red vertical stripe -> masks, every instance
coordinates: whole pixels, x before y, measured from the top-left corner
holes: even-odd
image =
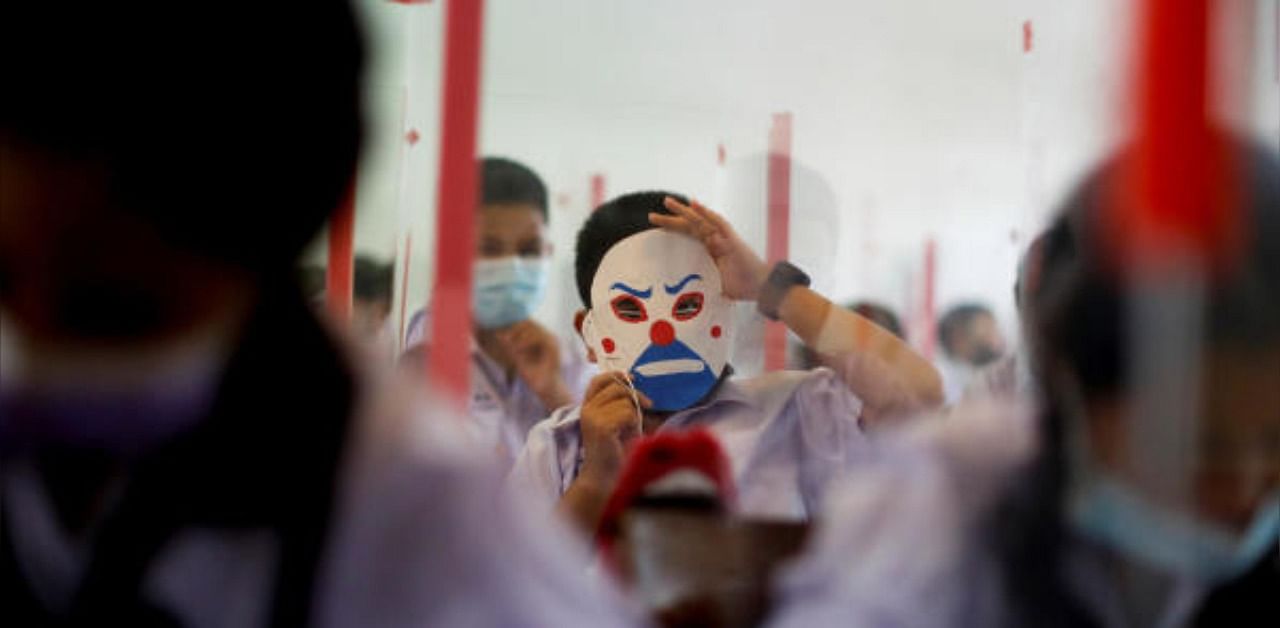
[[[920,346],[926,359],[932,360],[936,353],[937,309],[936,298],[937,249],[936,239],[931,237],[925,242],[924,264],[921,337]]]
[[[1211,0],[1145,0],[1141,9],[1140,36],[1141,45],[1137,52],[1136,110],[1136,150],[1107,217],[1108,239],[1118,260],[1148,264],[1188,250],[1202,254],[1207,261],[1221,262],[1235,249],[1236,217],[1224,186],[1226,169],[1224,146],[1211,129],[1209,119],[1211,90],[1209,26],[1212,22]]]
[[[411,262],[412,240],[411,233],[406,233],[404,250],[402,262],[402,278],[400,291],[401,299],[399,317],[399,334],[396,346],[403,347],[406,338],[407,310],[409,278],[410,270],[412,267]]]
[[[344,325],[350,321],[352,305],[353,265],[353,241],[355,202],[355,185],[353,176],[352,183],[344,200],[330,218],[328,238],[328,258],[326,276],[326,304],[331,316]]]
[[[791,206],[791,192],[792,116],[789,112],[774,115],[769,137],[769,150],[767,176],[767,234],[766,257],[770,264],[787,259],[789,252],[789,226]],[[786,327],[779,322],[768,322],[765,333],[765,369],[769,371],[783,369],[786,365]]]
[[[473,218],[477,189],[477,138],[483,19],[483,0],[450,0],[446,5],[443,98],[436,233],[436,276],[432,305],[432,344],[428,374],[431,383],[460,406],[465,402],[469,384],[468,362],[471,338],[471,273],[474,249]]]
[[[1033,24],[1031,20],[1024,21],[1022,26],[1023,36],[1023,52],[1028,53],[1032,51],[1033,47]]]
[[[591,209],[593,210],[601,206],[606,201],[606,181],[605,176],[601,173],[596,173],[591,176],[590,183],[590,197]]]

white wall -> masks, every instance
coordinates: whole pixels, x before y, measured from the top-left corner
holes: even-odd
[[[813,274],[819,287],[835,299],[877,297],[910,318],[919,310],[924,242],[933,237],[938,247],[938,305],[972,297],[994,304],[1012,331],[1011,283],[1018,254],[1083,170],[1119,140],[1130,31],[1126,1],[1108,0],[862,1],[490,0],[487,4],[481,151],[521,159],[545,176],[553,196],[552,230],[558,252],[552,294],[539,316],[564,331],[577,302],[571,272],[574,233],[587,212],[590,175],[604,173],[609,195],[645,188],[668,188],[709,200],[764,250],[764,154],[772,112],[794,113],[792,257]],[[405,6],[378,0],[361,1],[377,54],[370,88],[372,141],[359,179],[357,249],[401,255],[405,232],[413,233],[408,299],[410,311],[426,300],[432,269],[442,2]],[[1280,89],[1275,78],[1276,0],[1258,0],[1238,120],[1273,143],[1280,141]],[[1033,50],[1023,52],[1023,22],[1032,22]],[[409,127],[421,135],[412,148],[402,138]],[[720,144],[727,150],[726,164],[716,163]]]

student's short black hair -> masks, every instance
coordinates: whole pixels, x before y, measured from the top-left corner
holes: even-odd
[[[541,178],[530,168],[516,161],[500,157],[486,157],[481,162],[481,183],[480,206],[508,204],[528,204],[537,208],[545,222],[549,221],[547,188]]]
[[[169,4],[160,10],[148,2],[0,2],[0,72],[6,87],[0,101],[0,140],[22,152],[27,148],[101,166],[109,178],[108,208],[140,219],[174,243],[212,259],[258,273],[287,273],[299,254],[350,189],[362,134],[360,83],[364,51],[349,1],[315,0],[302,9],[288,3],[255,3],[250,12],[239,3]]]
[[[959,304],[949,309],[939,321],[937,331],[939,342],[944,351],[951,356],[954,352],[954,344],[962,333],[978,318],[985,316],[994,318],[994,314],[987,306],[977,303],[970,302]]]
[[[298,270],[298,280],[304,296],[309,300],[323,299],[326,288],[326,280],[327,276],[325,267],[314,264],[307,264],[302,266]]]
[[[664,198],[671,197],[683,203],[688,202],[685,196],[665,191],[645,191],[627,194],[613,199],[596,208],[586,221],[576,237],[575,274],[578,291],[584,307],[591,308],[590,296],[591,284],[605,254],[617,243],[630,236],[656,227],[649,220],[649,213],[672,214],[663,204]]]
[[[363,301],[385,301],[389,303],[392,299],[392,292],[394,271],[391,263],[384,263],[365,255],[357,255],[354,260],[353,285],[354,298]]]
[[[853,302],[845,307],[850,310],[870,320],[891,333],[900,339],[905,339],[905,334],[899,318],[888,306],[872,301]]]

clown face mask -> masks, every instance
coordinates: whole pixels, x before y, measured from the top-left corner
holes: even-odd
[[[654,228],[631,236],[615,244],[604,256],[591,284],[591,310],[583,324],[583,335],[604,369],[627,373],[637,389],[652,401],[654,410],[675,411],[687,408],[705,397],[716,384],[727,363],[732,302],[723,295],[720,273],[701,242],[685,235]]]

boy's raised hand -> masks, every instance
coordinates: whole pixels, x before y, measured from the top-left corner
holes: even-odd
[[[689,235],[701,241],[721,272],[724,294],[731,299],[754,301],[768,276],[769,267],[741,238],[724,218],[695,200],[686,205],[668,196],[663,203],[674,215],[650,213],[649,217],[651,224]]]

